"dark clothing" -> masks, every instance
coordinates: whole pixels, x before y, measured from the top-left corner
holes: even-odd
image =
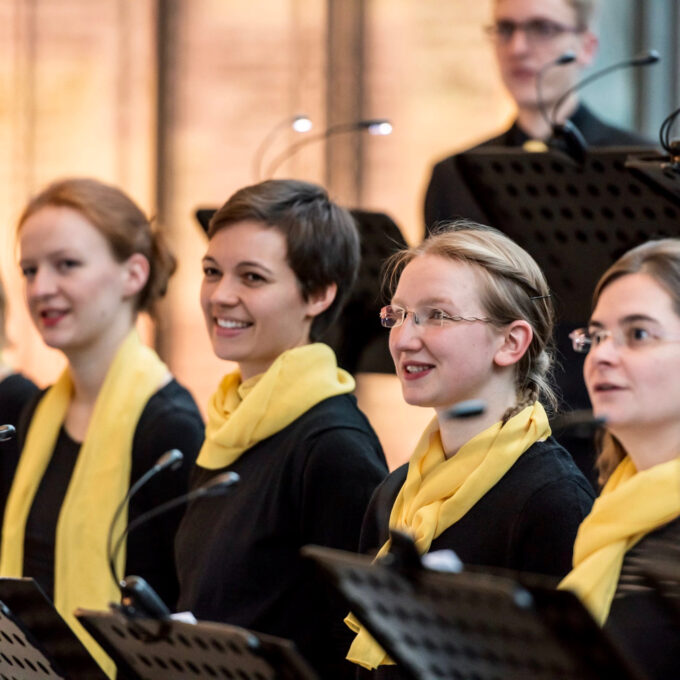
[[[430,551],[452,549],[466,565],[535,573],[555,577],[555,582],[571,570],[573,545],[579,525],[591,509],[594,499],[592,488],[575,465],[569,454],[551,437],[544,442],[538,442],[523,453],[509,471],[457,522],[440,534],[432,543]],[[371,500],[362,528],[360,550],[366,553],[375,553],[389,538],[389,517],[397,495],[406,480],[408,463],[395,470],[379,487]],[[373,672],[358,668],[356,677],[386,680],[406,677],[398,666],[381,666]]]
[[[18,373],[12,373],[0,382],[0,425],[10,424],[17,428],[21,412],[26,404],[39,392],[39,388],[29,379]],[[0,538],[4,513],[5,503],[11,484],[18,460],[19,452],[17,437],[0,443]]]
[[[568,453],[551,438],[543,442],[537,442],[524,453],[504,476],[457,522],[447,529],[434,540],[430,550],[452,549],[465,564],[536,573],[560,578],[570,571],[572,564],[572,550],[578,527],[592,507],[594,495],[588,483],[576,467]],[[362,529],[360,548],[362,552],[375,552],[389,539],[389,516],[398,493],[406,479],[409,464],[404,464],[389,475],[376,491],[368,508]]]
[[[322,678],[352,677],[354,666],[343,660],[351,638],[342,622],[347,608],[329,594],[310,565],[300,557],[299,548],[309,543],[356,552],[363,515],[373,491],[387,473],[381,445],[352,395],[339,395],[320,402],[282,430],[250,448],[227,468],[212,470],[196,467],[190,484],[195,488],[228,469],[237,472],[242,480],[230,496],[192,502],[180,526],[175,546],[180,584],[179,610],[190,610],[200,619],[224,622],[293,640]]]
[[[680,677],[680,582],[677,575],[680,562],[680,517],[649,534],[626,553],[611,609],[604,628],[618,643],[650,680],[666,680]],[[675,581],[662,582],[661,588],[656,588],[645,575],[650,568],[668,566],[675,570]]]
[[[177,448],[184,454],[183,464],[176,472],[165,471],[142,488],[129,502],[128,522],[154,507],[187,491],[190,471],[203,441],[203,423],[193,398],[187,390],[173,380],[153,395],[147,403],[141,415],[134,434],[130,485],[137,481],[166,450]],[[57,521],[80,450],[81,443],[74,441],[62,426],[50,461],[38,488],[27,519],[25,535],[23,574],[36,579],[49,597],[54,597],[54,557]],[[127,543],[126,573],[142,576],[171,608],[177,600],[178,590],[173,551],[174,537],[183,511],[179,509],[157,518],[130,534]],[[38,402],[37,398],[27,410],[20,426],[19,443],[23,446],[31,419]]]
[[[474,198],[461,172],[458,153],[447,157],[434,166],[425,199],[425,216],[426,234],[440,221],[461,217],[488,224],[489,220]],[[580,131],[588,144],[595,147],[628,146],[651,146],[650,141],[635,133],[606,124],[589,111],[586,106],[580,105],[570,120]],[[520,147],[530,138],[515,122],[510,128],[501,134],[483,142],[467,151],[491,146],[510,147]]]

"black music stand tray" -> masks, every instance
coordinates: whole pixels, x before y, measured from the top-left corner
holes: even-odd
[[[346,600],[354,614],[407,675],[415,680],[440,680],[444,678],[464,680],[631,680],[644,677],[629,665],[572,593],[541,586],[522,585],[508,577],[479,572],[441,573],[414,566],[400,559],[373,564],[368,557],[309,545],[302,552],[314,560]]]
[[[680,192],[673,193],[649,178],[649,161],[643,174],[636,161],[655,157],[653,149],[632,147],[596,148],[589,150],[584,164],[580,164],[558,150],[536,153],[513,148],[486,147],[460,155],[462,172],[476,200],[494,226],[504,232],[533,255],[545,273],[558,306],[560,320],[578,323],[586,322],[590,313],[591,296],[597,279],[625,251],[651,238],[680,236]]]
[[[0,578],[0,677],[4,680],[44,680],[48,679],[107,680],[106,676],[34,580],[29,578]]]
[[[220,623],[202,622],[195,624],[174,620],[160,620],[129,618],[118,612],[101,612],[78,610],[75,616],[115,662],[121,677],[131,680],[184,680],[188,678],[218,678],[224,680],[316,680],[316,674],[296,650],[292,642],[279,638]]]

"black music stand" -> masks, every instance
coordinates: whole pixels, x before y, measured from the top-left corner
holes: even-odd
[[[33,579],[0,578],[0,679],[41,680],[60,678],[84,680],[108,680],[106,676]]]
[[[460,160],[464,175],[476,199],[489,217],[491,224],[505,233],[532,254],[545,273],[558,306],[560,320],[582,324],[588,319],[592,294],[596,281],[614,260],[635,245],[654,237],[680,236],[680,194],[675,195],[632,171],[631,162],[654,154],[649,148],[596,148],[589,151],[583,164],[577,163],[558,150],[534,153],[512,148],[487,147],[462,154]]]
[[[170,619],[160,620],[126,618],[121,612],[101,612],[78,610],[75,616],[115,662],[120,674],[129,680],[184,680],[188,678],[219,678],[226,680],[316,680],[315,674],[290,641],[219,623],[202,622],[195,624]]]
[[[309,545],[303,553],[315,561],[343,596],[356,616],[407,675],[415,680],[437,680],[444,678],[468,680],[630,680],[643,677],[625,660],[573,594],[537,585],[522,585],[508,577],[479,572],[440,573],[413,566],[398,558],[393,565],[382,561],[373,565],[368,557]]]

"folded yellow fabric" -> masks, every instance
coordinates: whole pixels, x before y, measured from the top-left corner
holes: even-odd
[[[315,343],[285,351],[277,358],[266,372],[242,383],[239,370],[226,375],[209,401],[205,441],[196,464],[207,469],[218,469],[232,464],[242,453],[261,441],[283,429],[316,404],[330,397],[354,391],[355,383],[351,375],[338,367],[333,349],[322,343]]]
[[[137,332],[133,330],[121,345],[108,371],[97,400],[59,515],[56,532],[54,602],[57,609],[110,677],[116,672],[113,663],[73,616],[74,608],[107,609],[110,602],[120,600],[120,595],[110,576],[107,557],[107,533],[116,508],[129,489],[132,443],[137,423],[148,400],[160,387],[169,370],[153,351],[142,344]],[[39,484],[50,460],[72,396],[72,382],[67,368],[40,401],[33,416],[7,503],[3,526],[0,560],[0,575],[7,577],[22,577],[25,525]],[[117,561],[118,574],[124,570],[126,555],[122,548]],[[118,532],[127,524],[127,509],[120,518]]]
[[[433,420],[423,434],[410,460],[406,479],[396,498],[390,516],[389,527],[412,534],[420,555],[430,550],[431,542],[461,518],[500,480],[526,450],[536,442],[547,438],[551,433],[545,409],[538,401],[502,424],[498,422],[471,439],[451,458],[447,459],[443,450],[437,420]],[[346,659],[373,670],[382,664],[392,663],[384,651],[351,613],[344,621],[356,634]],[[389,540],[378,552],[377,558],[389,552]]]
[[[560,583],[559,588],[572,590],[577,594],[601,626],[606,622],[618,582],[625,553],[646,534],[680,516],[680,457],[638,473],[630,457],[626,457],[617,467],[606,484],[588,516],[584,520],[579,528],[574,546],[573,569]]]

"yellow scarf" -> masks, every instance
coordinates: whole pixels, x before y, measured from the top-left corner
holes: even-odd
[[[208,404],[208,420],[205,440],[197,461],[198,466],[210,469],[218,469],[232,464],[242,453],[261,441],[283,429],[316,404],[330,397],[350,392],[356,387],[352,375],[338,368],[335,356],[331,348],[320,342],[285,351],[276,359],[266,372],[242,383],[239,371],[227,374]]]
[[[412,534],[418,551],[423,554],[429,550],[433,540],[459,520],[504,476],[522,454],[536,442],[546,439],[551,433],[546,413],[540,402],[535,402],[503,424],[498,422],[471,439],[453,456],[447,460],[443,450],[436,417],[423,434],[410,460],[406,479],[396,498],[390,515],[389,526]],[[357,634],[350,648],[347,659],[368,669],[376,669],[379,665],[393,663],[378,644],[351,613],[344,621]],[[389,551],[390,540],[378,552],[377,559]]]
[[[607,618],[616,589],[625,553],[648,533],[680,516],[680,457],[638,473],[630,457],[626,457],[617,467],[594,504],[590,514],[586,517],[579,528],[574,546],[574,568],[560,583],[559,588],[575,591],[597,621],[603,626]]]
[[[76,607],[99,610],[107,609],[110,602],[120,600],[120,595],[109,574],[106,546],[107,532],[115,510],[129,488],[133,436],[140,416],[150,396],[159,389],[168,369],[151,349],[142,344],[134,329],[123,342],[110,366],[98,396],[59,515],[56,531],[54,579],[54,602],[57,609],[109,676],[114,672],[113,663],[72,615]],[[72,396],[72,382],[67,368],[40,401],[33,416],[8,500],[3,524],[0,575],[7,577],[22,577],[25,525],[36,491],[50,460]],[[125,549],[118,554],[117,569],[120,574],[125,566]],[[119,519],[118,531],[127,524],[126,510]]]

